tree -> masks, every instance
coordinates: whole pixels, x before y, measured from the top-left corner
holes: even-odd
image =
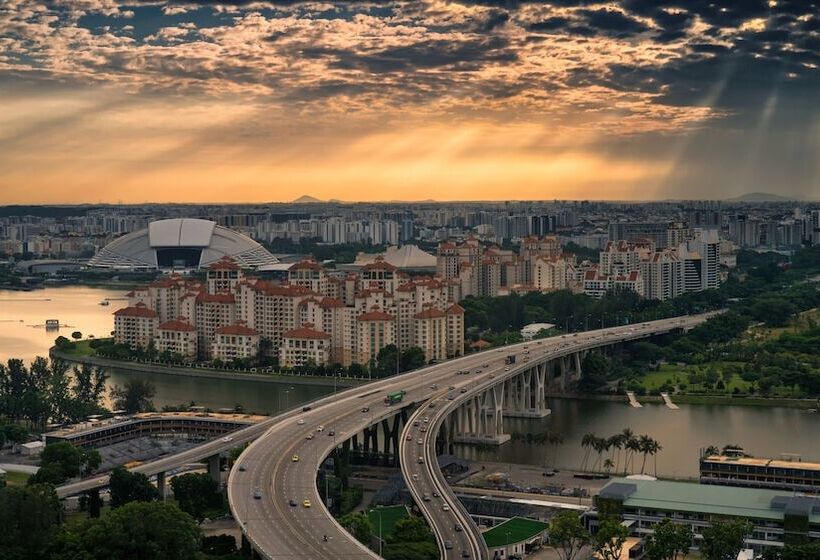
[[[131,502],[139,501],[146,502],[155,500],[158,496],[158,491],[149,481],[147,476],[141,473],[130,472],[122,467],[117,467],[112,471],[109,482],[112,508],[117,508]]]
[[[606,383],[607,375],[611,368],[609,360],[601,354],[596,352],[591,352],[582,360],[581,368],[582,375],[578,385],[579,390],[583,392],[593,392],[601,388]]]
[[[650,560],[674,560],[685,557],[691,546],[693,537],[690,525],[680,524],[671,522],[667,517],[653,527],[653,532],[647,539],[647,543],[646,547],[647,555]]]
[[[61,505],[52,485],[37,484],[24,487],[0,487],[0,556],[5,560],[39,560],[45,556],[59,526]]]
[[[202,520],[207,510],[222,507],[222,497],[218,490],[218,484],[206,473],[188,473],[172,478],[171,483],[174,496],[180,509],[198,520]]]
[[[417,542],[427,540],[432,536],[426,522],[423,518],[415,516],[411,516],[404,519],[399,520],[395,525],[392,532],[390,542]]]
[[[129,560],[140,558],[155,560],[175,560],[185,558],[195,559],[200,557],[201,532],[194,520],[174,505],[160,502],[150,503],[135,502],[126,505],[98,519],[88,520],[83,523],[66,528],[57,541],[52,560]]]
[[[746,536],[751,533],[752,526],[745,520],[733,520],[729,521],[715,521],[711,526],[704,529],[702,533],[703,539],[700,548],[703,560],[735,560],[739,552],[743,547]]]
[[[561,512],[552,518],[550,522],[549,533],[550,544],[555,548],[560,560],[572,560],[578,555],[582,548],[590,542],[591,536],[587,530],[582,525],[579,517],[575,512],[566,510]]]
[[[71,341],[67,338],[63,336],[58,336],[55,340],[55,346],[60,350],[67,350],[71,349],[73,345]]]
[[[368,516],[363,512],[357,512],[353,513],[348,513],[339,519],[340,524],[360,542],[369,545],[373,531],[373,526]]]
[[[41,454],[40,471],[29,479],[30,484],[45,482],[56,484],[98,468],[101,462],[101,458],[99,452],[95,450],[76,447],[68,442],[56,442],[46,446]]]
[[[817,560],[820,556],[820,544],[815,543],[810,544],[794,545],[786,544],[783,548],[773,547],[767,547],[763,553],[763,560]]]
[[[202,538],[202,551],[209,556],[229,556],[237,553],[236,540],[232,535],[224,534],[219,535],[207,536]]]
[[[115,408],[124,410],[128,413],[133,413],[154,410],[152,399],[156,393],[156,389],[154,385],[148,381],[136,379],[126,381],[124,388],[117,386],[113,387],[110,392]]]
[[[423,350],[416,346],[411,346],[401,353],[400,363],[401,371],[407,371],[419,368],[425,365],[425,355]]]
[[[384,548],[383,553],[385,560],[438,560],[441,556],[437,544],[430,541],[424,541],[420,542],[412,542],[390,543]]]
[[[80,340],[82,337],[82,333],[79,331],[74,331],[73,333],[72,331],[71,337],[75,340]]]
[[[592,543],[594,551],[600,556],[601,560],[618,560],[625,542],[628,535],[628,529],[622,525],[619,519],[611,517],[606,517],[601,520],[598,530],[593,537]]]

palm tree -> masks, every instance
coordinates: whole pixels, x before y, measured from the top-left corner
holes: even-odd
[[[557,462],[557,447],[564,443],[564,439],[563,435],[559,432],[552,432],[550,431],[547,436],[547,442],[553,449],[553,460],[552,462],[553,468]]]
[[[703,457],[707,457],[720,454],[720,450],[717,446],[713,445],[710,445],[703,450],[702,455]]]
[[[597,453],[597,457],[592,470],[597,471],[602,459],[602,456],[604,452],[608,451],[609,447],[608,438],[595,438],[593,445],[593,447]]]
[[[614,462],[609,458],[608,458],[604,461],[603,466],[605,471],[608,476],[610,474],[610,470],[615,466]]]
[[[644,434],[639,436],[638,441],[638,449],[643,455],[643,459],[640,474],[644,474],[645,470],[645,465],[648,454],[651,452],[652,446],[654,440],[647,435]]]
[[[628,427],[621,430],[622,446],[625,450],[624,465],[624,476],[627,472],[628,462],[631,454],[629,444],[635,438],[634,432]]]
[[[581,446],[585,449],[585,454],[581,464],[581,471],[586,471],[587,465],[593,442],[597,439],[594,433],[590,432],[585,434],[582,438],[581,442]]]
[[[620,451],[623,447],[623,435],[619,433],[612,436],[608,440],[611,448],[615,451],[613,453],[615,461],[613,465],[616,472],[617,468],[620,458]]]
[[[658,440],[652,440],[651,453],[653,457],[654,467],[654,475],[657,479],[657,455],[663,448]]]

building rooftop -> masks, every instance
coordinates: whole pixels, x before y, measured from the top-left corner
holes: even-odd
[[[738,456],[713,455],[704,458],[704,460],[713,463],[723,463],[749,466],[794,469],[820,471],[820,463],[811,461],[776,459]]]
[[[502,547],[506,545],[527,541],[537,536],[548,529],[548,524],[540,521],[519,517],[514,517],[486,531],[482,535],[488,547]]]
[[[788,491],[747,488],[654,480],[644,480],[617,478],[609,482],[598,494],[599,498],[619,500],[627,507],[637,508],[711,514],[758,519],[782,521],[786,510],[798,507],[809,515],[811,523],[820,523],[820,499],[797,496]],[[809,505],[802,502],[807,499],[812,500]]]

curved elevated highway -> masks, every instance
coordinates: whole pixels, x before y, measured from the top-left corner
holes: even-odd
[[[391,437],[398,450],[402,472],[413,496],[432,527],[445,558],[488,558],[488,554],[477,528],[450,490],[436,463],[437,449],[459,441],[504,443],[503,415],[539,417],[549,413],[545,406],[547,391],[559,391],[579,377],[582,356],[593,349],[682,329],[687,330],[707,319],[711,314],[668,319],[550,338],[474,354],[345,391],[312,403],[309,410],[295,411],[278,416],[266,432],[244,451],[229,478],[228,489],[230,508],[254,550],[265,559],[326,559],[379,558],[376,554],[359,543],[338,524],[320,501],[316,480],[321,465],[337,446],[364,433],[369,443],[368,429],[382,424],[389,447]],[[406,391],[402,403],[387,407],[383,402],[387,391]],[[406,418],[406,408],[419,406],[398,434],[398,420]],[[515,356],[515,363],[508,364],[509,356]]]

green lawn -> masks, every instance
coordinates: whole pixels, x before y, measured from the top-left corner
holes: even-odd
[[[367,515],[373,527],[373,534],[378,537],[380,529],[380,516],[381,518],[381,533],[383,538],[387,538],[392,532],[397,522],[410,516],[407,509],[403,504],[398,506],[382,507],[374,509],[368,510]]]
[[[7,472],[5,476],[6,484],[9,486],[25,486],[27,482],[31,475],[27,473],[17,472]]]
[[[663,385],[667,383],[674,385],[683,384],[687,392],[692,391],[696,392],[705,390],[705,388],[701,383],[693,386],[689,386],[689,373],[693,371],[698,366],[680,366],[673,364],[663,364],[658,371],[651,371],[647,373],[639,380],[644,388],[648,391],[656,390]],[[726,393],[730,393],[736,388],[745,392],[749,391],[750,383],[745,381],[737,374],[733,374],[728,383],[726,389]],[[726,366],[733,365],[743,365],[730,362],[714,362],[712,365],[720,374]],[[705,370],[704,366],[700,366],[701,371]]]
[[[528,539],[546,530],[550,526],[546,523],[535,520],[519,517],[515,517],[496,526],[482,534],[483,537],[488,547],[498,547]]]
[[[71,348],[64,350],[65,353],[73,355],[82,356],[95,356],[95,350],[90,347],[91,338],[90,339],[73,342]]]

